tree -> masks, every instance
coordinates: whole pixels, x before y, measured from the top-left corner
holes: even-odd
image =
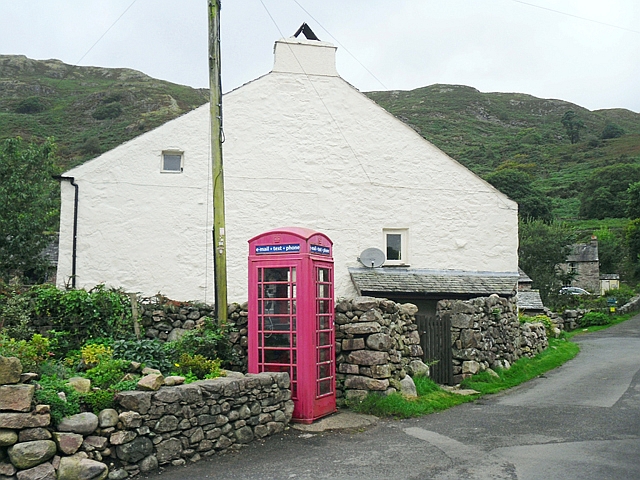
[[[573,144],[577,143],[580,139],[580,130],[584,129],[586,128],[582,120],[578,118],[576,113],[572,110],[568,110],[563,116],[561,122],[567,132],[571,143]]]
[[[640,218],[640,182],[637,182],[630,184],[627,190],[627,216],[632,219]]]
[[[558,265],[565,262],[570,250],[570,246],[574,241],[574,235],[564,224],[556,222],[549,223],[539,220],[534,220],[527,222],[519,222],[519,265],[533,281],[533,287],[540,290],[541,299],[546,303],[555,296],[564,283],[566,276]]]
[[[51,177],[55,173],[54,162],[55,146],[51,138],[40,145],[33,143],[27,144],[19,137],[0,141],[0,226],[0,279],[8,281],[15,277],[19,277],[32,281],[42,281],[47,265],[42,252],[50,240],[47,232],[55,227],[57,220],[57,182]]]
[[[540,190],[533,186],[533,181],[530,175],[520,170],[511,168],[504,168],[493,173],[487,176],[486,180],[502,192],[518,203],[519,207],[519,215],[521,219],[540,219],[548,221],[552,220],[551,202]]]
[[[616,124],[612,123],[607,123],[603,130],[601,134],[601,139],[609,139],[616,138],[620,137],[625,134],[624,129]]]
[[[636,182],[640,182],[640,166],[632,164],[617,164],[594,170],[584,183],[583,192],[581,196],[580,215],[585,218],[593,219],[616,218],[626,218],[629,202],[628,198],[630,185]]]

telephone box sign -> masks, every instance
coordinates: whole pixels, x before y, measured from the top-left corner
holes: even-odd
[[[310,247],[310,252],[313,253],[323,255],[330,255],[331,253],[330,247],[328,247],[317,245],[311,244]]]
[[[300,252],[300,244],[288,244],[284,245],[255,245],[255,254],[263,254],[286,253],[296,253]]]

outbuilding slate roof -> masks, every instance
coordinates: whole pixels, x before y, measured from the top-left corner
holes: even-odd
[[[519,291],[517,294],[517,304],[519,309],[529,311],[544,311],[544,306],[540,296],[539,291],[535,290],[531,290],[529,291]]]
[[[381,267],[383,268],[349,268],[350,275],[358,291],[362,293],[406,293],[429,294],[457,294],[481,296],[493,294],[508,295],[514,294],[519,276],[517,272],[511,273],[473,272],[395,268]]]

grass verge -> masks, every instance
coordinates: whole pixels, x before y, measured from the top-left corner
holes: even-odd
[[[419,397],[413,399],[406,398],[398,393],[386,396],[374,395],[368,395],[361,403],[350,406],[355,411],[384,417],[407,418],[420,416],[444,410],[460,404],[475,400],[484,394],[495,393],[523,383],[561,365],[576,356],[579,351],[579,346],[564,339],[550,339],[550,345],[548,349],[533,358],[522,358],[517,361],[507,370],[498,370],[496,377],[484,371],[463,382],[461,387],[473,389],[481,393],[473,395],[459,395],[448,392],[428,378],[414,378]]]
[[[418,394],[417,398],[413,399],[407,398],[400,394],[396,393],[386,396],[370,394],[360,403],[349,406],[352,410],[381,417],[407,418],[420,416],[444,410],[454,406],[474,400],[478,395],[465,396],[453,394],[444,390],[437,384],[427,377],[416,377],[414,380]]]
[[[570,332],[565,332],[565,338],[572,338],[573,336],[585,333],[593,332],[605,329],[623,322],[638,314],[638,312],[628,313],[628,314],[612,316],[610,322],[605,325],[601,325],[593,326],[585,328],[579,328]]]
[[[495,393],[518,385],[538,376],[563,364],[577,355],[579,351],[579,346],[565,339],[549,339],[549,348],[532,358],[523,357],[515,362],[509,370],[496,369],[497,376],[491,375],[487,372],[482,372],[462,382],[461,386],[479,391],[483,394]]]

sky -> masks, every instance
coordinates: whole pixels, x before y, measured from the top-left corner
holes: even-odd
[[[361,91],[384,90],[409,90],[437,83],[467,85],[484,92],[516,92],[569,101],[589,109],[624,108],[640,113],[640,4],[639,0],[300,0],[221,0],[222,89],[226,92],[269,72],[273,63],[273,44],[278,38],[291,36],[305,21],[320,39],[337,45],[337,69],[343,78]],[[58,59],[71,65],[132,68],[159,79],[197,87],[208,87],[208,65],[207,0],[0,0],[0,54],[20,54],[35,59]]]

